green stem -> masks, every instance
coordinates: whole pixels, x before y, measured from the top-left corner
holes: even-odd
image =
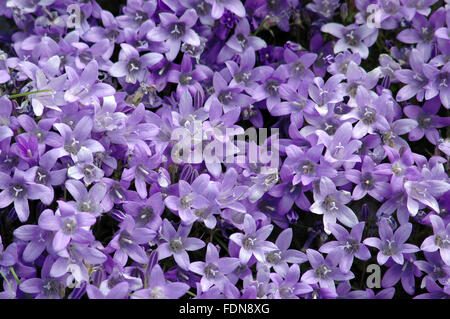
[[[196,294],[192,293],[194,292],[188,291],[187,290],[187,294],[191,296],[196,297]]]
[[[252,35],[255,36],[263,29],[266,22],[269,18],[268,16],[266,17],[265,17],[258,27]]]
[[[10,95],[9,97],[10,99],[14,99],[20,97],[27,96],[33,94],[44,93],[49,92],[53,92],[53,90],[51,89],[48,89],[44,90],[34,91],[22,93]]]
[[[10,269],[11,272],[18,285],[22,284],[21,283],[21,282],[16,273],[15,272],[14,268],[11,266]]]
[[[3,272],[0,270],[0,274],[6,282],[8,287],[11,292],[13,292],[11,285],[9,281]]]

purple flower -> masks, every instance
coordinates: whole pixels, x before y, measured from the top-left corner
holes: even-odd
[[[439,251],[429,252],[425,251],[424,253],[426,260],[415,260],[414,263],[421,271],[426,273],[426,276],[423,276],[421,288],[425,285],[427,280],[430,279],[434,281],[438,281],[443,285],[447,284],[450,277],[450,265],[446,265],[442,259]]]
[[[233,13],[237,16],[241,18],[244,18],[246,12],[243,4],[238,0],[206,0],[206,2],[212,5],[211,14],[212,18],[216,20],[221,18],[224,13],[225,8],[226,9]]]
[[[310,285],[314,284],[319,283],[320,287],[330,289],[335,292],[335,285],[334,281],[349,280],[355,278],[352,272],[343,273],[340,269],[336,267],[336,261],[332,259],[329,254],[324,260],[322,255],[318,252],[312,249],[307,249],[306,254],[311,265],[313,269],[307,271],[301,276],[301,281]]]
[[[113,76],[120,78],[125,77],[125,81],[128,83],[135,84],[138,80],[139,82],[143,81],[145,76],[148,71],[148,67],[152,67],[153,66],[162,60],[163,56],[159,53],[151,52],[140,56],[138,51],[130,45],[122,42],[121,46],[121,50],[119,54],[119,61],[112,65],[108,72]]]
[[[85,68],[81,75],[78,75],[77,71],[70,66],[66,66],[66,71],[68,79],[68,84],[69,88],[64,95],[65,102],[78,102],[85,104],[90,103],[97,98],[113,95],[115,92],[114,88],[108,84],[98,82],[98,63],[93,59]]]
[[[10,100],[6,97],[0,97],[0,141],[2,141],[14,135],[12,130],[11,130],[9,126],[12,108],[12,104]]]
[[[285,83],[288,77],[288,71],[284,68],[280,66],[275,70],[272,69],[271,72],[266,73],[263,78],[260,79],[262,84],[255,88],[251,93],[253,100],[260,101],[264,100],[268,110],[270,111],[281,102],[279,89],[282,83]]]
[[[383,174],[380,174],[378,168],[369,156],[365,156],[362,164],[361,171],[353,169],[346,170],[344,174],[346,178],[356,185],[353,191],[352,196],[354,200],[360,200],[367,194],[371,195],[374,198],[381,202],[384,198],[388,197],[391,191],[390,185],[386,182],[388,178]]]
[[[430,278],[426,278],[426,288],[428,292],[423,294],[418,295],[413,299],[449,299],[450,295],[450,291],[446,288],[447,286],[442,287],[435,282],[435,281]]]
[[[432,224],[434,235],[428,237],[422,242],[421,246],[421,250],[428,252],[433,252],[439,249],[442,259],[446,265],[450,265],[450,224],[445,225],[443,219],[436,215],[432,215],[429,217]]]
[[[368,260],[371,256],[369,251],[365,245],[361,243],[362,236],[365,225],[364,221],[353,226],[350,233],[343,227],[337,224],[330,224],[328,227],[337,240],[325,243],[320,247],[319,251],[331,255],[333,259],[338,260],[340,269],[342,272],[347,273],[350,269],[353,263],[354,257],[355,257],[361,260]]]
[[[300,269],[297,264],[293,264],[287,271],[284,278],[276,273],[271,274],[270,277],[275,286],[273,296],[274,299],[299,299],[299,295],[305,294],[311,292],[312,288],[307,284],[299,281],[300,277]]]
[[[50,255],[45,258],[42,268],[41,273],[41,278],[30,278],[25,280],[19,285],[19,289],[24,292],[33,295],[37,299],[60,299],[64,296],[65,284],[64,277],[54,278],[50,276],[50,269],[54,262],[54,258]]]
[[[367,238],[362,242],[365,244],[377,248],[379,251],[377,257],[378,265],[384,265],[391,257],[397,264],[402,265],[404,264],[404,258],[403,254],[408,253],[414,253],[420,250],[418,247],[414,245],[406,243],[412,232],[412,224],[408,223],[402,225],[394,232],[386,219],[381,219],[378,225],[380,238],[373,237]]]
[[[376,29],[371,29],[366,25],[358,26],[354,24],[348,26],[344,26],[337,23],[329,23],[321,26],[321,31],[331,34],[339,39],[334,46],[334,53],[342,52],[348,49],[351,49],[353,53],[359,53],[362,59],[366,59],[369,54],[368,46],[369,47],[376,41],[377,31]]]
[[[316,103],[315,108],[318,113],[322,116],[326,115],[328,111],[328,106],[332,103],[336,103],[341,102],[343,98],[343,94],[340,87],[338,84],[346,77],[342,74],[336,74],[329,78],[326,82],[320,77],[315,77],[313,81],[313,85],[309,85],[308,91],[310,98]]]
[[[247,95],[242,93],[243,89],[242,84],[236,84],[228,83],[222,75],[217,71],[213,76],[213,82],[214,92],[205,102],[204,107],[206,111],[210,111],[210,109],[214,107],[214,104],[221,105],[223,108],[224,114],[234,109],[239,109],[247,106],[252,103],[253,99]]]
[[[93,155],[90,150],[85,147],[81,147],[77,154],[77,159],[76,164],[68,168],[67,173],[68,177],[78,180],[83,179],[85,184],[89,185],[93,183],[102,179],[104,175],[104,172],[94,164],[94,159]]]
[[[404,112],[409,118],[414,120],[418,123],[417,127],[410,131],[408,137],[410,141],[416,141],[421,139],[425,135],[428,141],[436,145],[439,139],[439,133],[437,129],[443,127],[450,125],[450,118],[446,117],[440,117],[436,115],[440,107],[440,102],[438,98],[434,98],[429,100],[424,103],[423,107],[419,107],[415,105],[409,105],[404,108]]]
[[[151,41],[160,42],[167,41],[169,48],[169,52],[166,53],[166,56],[169,61],[173,61],[177,56],[181,46],[181,42],[183,42],[193,46],[200,46],[200,39],[197,33],[191,28],[196,24],[198,17],[196,11],[193,9],[187,9],[180,18],[173,14],[165,12],[159,14],[161,22],[160,26],[153,28],[147,35],[147,39]]]
[[[342,119],[356,119],[358,120],[353,130],[353,137],[356,139],[360,139],[368,134],[372,134],[378,131],[386,131],[390,129],[389,124],[386,118],[388,111],[386,104],[388,102],[384,96],[379,97],[375,99],[371,96],[371,91],[367,90],[363,86],[359,86],[356,90],[355,100],[357,107],[353,108],[350,112],[342,116]]]
[[[40,256],[44,250],[52,251],[52,243],[53,239],[52,232],[43,229],[38,225],[24,225],[14,230],[14,236],[20,240],[28,242],[24,250],[23,249],[22,257],[25,262],[32,262]],[[40,214],[45,216],[53,213],[51,210],[46,210]]]
[[[164,210],[164,206],[161,192],[152,195],[144,201],[138,201],[140,200],[132,201],[131,200],[123,202],[123,208],[126,213],[134,217],[135,221],[137,227],[143,227],[147,226],[153,229],[158,229],[162,225],[162,221],[161,216]]]
[[[301,86],[302,89],[307,89],[314,78],[314,73],[309,69],[313,65],[317,58],[317,54],[313,53],[305,53],[299,56],[299,55],[288,49],[285,49],[283,57],[286,63],[285,66],[290,74],[287,84],[296,90]]]
[[[78,211],[91,213],[93,216],[98,217],[103,213],[103,209],[101,203],[106,193],[106,188],[105,184],[99,183],[94,185],[87,191],[86,187],[79,181],[70,179],[65,182],[66,188],[75,200],[76,202],[67,201],[71,203]]]
[[[393,262],[391,267],[386,271],[384,275],[381,283],[383,288],[388,288],[394,286],[400,279],[404,289],[408,294],[413,295],[415,291],[415,277],[420,277],[421,273],[419,269],[415,264],[415,257],[407,257],[403,265],[398,264]]]
[[[439,212],[439,204],[436,198],[438,198],[450,189],[450,185],[447,181],[435,179],[431,179],[419,181],[407,181],[404,183],[404,187],[408,196],[407,199],[407,206],[409,211],[412,216],[416,215],[418,211],[421,203],[422,204],[432,208],[435,212]]]
[[[206,66],[197,64],[193,70],[192,60],[191,56],[185,53],[181,62],[180,70],[175,69],[170,71],[168,77],[168,82],[177,83],[177,87],[176,92],[179,100],[185,92],[189,92],[192,97],[199,93],[204,96],[203,89],[200,83],[201,82],[207,79],[212,71]]]
[[[314,198],[315,202],[310,206],[310,211],[316,214],[323,215],[324,228],[326,233],[330,234],[331,232],[328,226],[335,223],[338,220],[345,225],[349,227],[353,227],[358,223],[358,219],[355,213],[350,208],[345,205],[351,201],[351,197],[349,193],[345,191],[338,191],[332,180],[327,177],[322,177],[320,180],[318,190],[314,192]]]
[[[397,35],[397,39],[404,43],[411,44],[417,44],[416,48],[429,55],[431,53],[435,36],[434,37],[435,32],[438,28],[442,27],[445,21],[445,10],[442,8],[440,8],[431,15],[429,19],[422,15],[416,15],[411,22],[413,28],[403,30]]]
[[[355,163],[361,162],[361,159],[358,155],[354,154],[361,146],[362,142],[352,138],[353,130],[352,125],[348,122],[344,122],[336,131],[333,136],[331,136],[320,130],[316,132],[320,139],[327,148],[324,159],[332,164],[336,168],[344,164],[344,167],[349,168],[353,167]]]
[[[114,258],[119,264],[123,266],[127,263],[128,257],[139,263],[144,264],[148,263],[148,258],[144,248],[140,245],[148,243],[156,238],[157,233],[155,229],[151,229],[146,227],[136,227],[135,221],[130,215],[126,215],[120,225],[120,229],[116,234],[109,244],[109,246],[115,249]]]
[[[74,161],[77,159],[77,155],[83,146],[84,152],[89,151],[90,153],[103,152],[106,150],[101,143],[94,139],[90,138],[89,139],[93,125],[93,120],[88,116],[83,116],[77,123],[73,129],[68,125],[64,123],[57,123],[53,124],[63,138],[63,143],[61,143],[57,149],[60,150],[59,156],[70,155]],[[86,153],[85,156],[89,156]]]
[[[440,96],[440,100],[446,109],[450,109],[450,88],[448,87],[450,80],[450,64],[446,63],[440,70],[433,66],[429,64],[424,64],[423,69],[425,75],[429,80],[428,84],[423,87],[426,91],[425,95],[425,99],[428,100],[438,95]]]
[[[52,243],[52,247],[56,252],[66,248],[71,241],[78,243],[88,243],[94,240],[94,237],[89,229],[96,221],[95,217],[88,213],[82,212],[78,212],[69,204],[62,201],[58,201],[59,208],[55,215],[51,210],[47,210],[42,213],[39,218],[39,225],[43,230],[52,231],[54,232],[54,237]]]
[[[131,297],[133,299],[177,299],[185,295],[189,288],[188,284],[177,282],[167,282],[164,276],[164,273],[159,265],[155,265],[152,269],[149,277],[148,288],[146,288],[135,291]]]
[[[289,271],[289,267],[287,263],[298,264],[305,262],[307,259],[304,253],[294,249],[289,249],[292,239],[293,233],[291,228],[287,228],[280,233],[275,243],[277,247],[276,249],[269,251],[265,253],[265,262],[269,267],[273,267],[274,269],[280,276],[285,277]]]
[[[95,286],[90,284],[86,286],[86,290],[87,294],[90,299],[126,299],[124,298],[128,295],[129,289],[129,284],[126,282],[121,282],[116,285],[106,294],[103,293],[100,289]]]
[[[422,101],[425,95],[425,91],[424,87],[428,84],[428,80],[424,73],[424,65],[426,64],[426,60],[423,52],[417,49],[412,49],[409,58],[409,64],[412,69],[404,69],[398,70],[394,72],[395,77],[401,82],[407,84],[398,91],[396,98],[398,102],[405,101],[415,96],[418,101]]]
[[[45,108],[61,111],[60,106],[65,104],[64,101],[65,94],[63,92],[64,87],[67,77],[65,74],[58,77],[53,77],[49,69],[59,69],[60,63],[60,59],[57,55],[47,60],[46,66],[45,64],[42,69],[30,62],[24,61],[25,62],[20,62],[19,67],[33,82],[28,85],[30,91],[34,91],[49,90],[49,92],[44,92],[36,94],[33,94],[29,96],[34,114],[37,116],[42,116]]]
[[[223,290],[225,283],[228,282],[226,275],[230,273],[235,270],[239,263],[239,259],[231,257],[227,257],[219,258],[219,252],[213,244],[209,243],[207,246],[207,249],[205,257],[205,262],[200,261],[194,262],[189,265],[189,270],[194,272],[202,276],[200,282],[202,290],[205,291],[214,285],[218,287]]]
[[[124,15],[118,16],[116,19],[119,25],[123,28],[130,28],[135,29],[139,27],[151,18],[154,14],[156,10],[157,6],[154,1],[132,0],[128,0],[127,5],[123,7],[123,11]]]
[[[12,266],[16,264],[18,259],[17,245],[15,243],[11,244],[4,249],[1,236],[0,237],[0,266],[4,267],[8,267]]]
[[[125,168],[122,174],[122,181],[130,182],[134,180],[135,184],[136,190],[140,197],[142,199],[146,198],[148,193],[147,189],[146,182],[154,182],[158,178],[158,174],[154,170],[159,164],[160,158],[160,154],[156,154],[150,157],[143,151],[138,147],[134,153],[134,157],[130,158],[128,168]]]
[[[12,203],[14,203],[14,207],[18,217],[21,222],[27,222],[30,213],[29,208],[28,199],[37,200],[37,199],[41,200],[44,204],[48,205],[53,201],[53,197],[47,196],[52,193],[47,186],[33,182],[39,167],[35,166],[25,171],[22,171],[15,168],[13,177],[0,172],[0,188],[4,190],[0,194],[0,209],[8,206]]]
[[[321,15],[327,19],[328,19],[332,18],[336,9],[341,5],[339,0],[334,0],[330,1],[324,0],[316,0],[312,3],[308,3],[306,6],[308,9]]]
[[[177,231],[167,219],[164,218],[161,233],[161,237],[164,241],[157,247],[158,255],[158,259],[161,260],[171,256],[173,256],[176,263],[183,269],[188,270],[190,263],[189,256],[187,251],[193,251],[198,250],[204,247],[205,243],[200,239],[191,237],[187,237],[191,231],[192,225],[188,226],[180,225]]]
[[[196,219],[195,215],[200,214],[203,209],[207,208],[208,204],[208,200],[203,196],[201,195],[208,186],[210,179],[209,175],[203,174],[194,180],[191,186],[190,184],[181,179],[178,183],[179,197],[169,195],[164,201],[166,206],[173,211],[177,211],[180,218],[185,224],[189,225],[193,223]]]
[[[254,218],[251,215],[247,214],[244,217],[244,221],[243,226],[244,234],[240,233],[235,233],[230,236],[230,240],[232,241],[241,247],[239,251],[239,258],[242,264],[246,264],[253,255],[258,261],[263,262],[265,261],[265,254],[272,250],[277,249],[277,247],[272,243],[266,240],[268,236],[269,236],[273,229],[273,225],[268,225],[264,226],[257,230],[256,225]]]
[[[322,155],[324,147],[322,143],[309,148],[305,151],[295,145],[291,145],[286,148],[286,152],[288,156],[283,165],[281,170],[281,174],[293,174],[292,185],[294,186],[301,182],[303,186],[307,186],[325,176],[332,178],[336,176],[337,174],[336,170],[328,165],[324,160]]]
[[[234,30],[234,33],[228,40],[222,48],[217,57],[217,63],[223,63],[229,60],[236,54],[242,56],[243,53],[248,50],[257,51],[267,46],[264,40],[258,37],[250,35],[250,25],[247,19],[244,18],[237,24]]]

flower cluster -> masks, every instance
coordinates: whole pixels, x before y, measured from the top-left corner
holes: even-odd
[[[450,298],[450,180],[448,175],[450,110],[450,8],[441,0],[312,0],[137,0],[115,1],[89,0],[8,0],[0,2],[0,241],[0,298],[106,298],[110,299],[187,298],[389,298],[407,296],[414,298]],[[254,139],[238,139],[252,130],[271,128],[271,134]],[[379,280],[369,281],[368,266],[380,267]]]

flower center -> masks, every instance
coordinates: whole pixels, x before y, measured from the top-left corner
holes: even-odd
[[[205,276],[208,279],[216,279],[219,274],[219,270],[217,266],[213,264],[209,263],[205,268],[204,270]]]
[[[145,12],[141,11],[136,11],[134,17],[134,21],[135,21],[139,24],[141,24],[147,20],[148,20],[148,16]]]
[[[387,256],[391,256],[396,254],[397,252],[397,248],[396,244],[394,240],[386,240],[382,250],[382,253]]]
[[[350,46],[351,46],[355,47],[359,45],[360,41],[359,37],[355,34],[354,30],[350,30],[344,35],[344,39],[346,43]]]
[[[89,178],[94,177],[95,166],[91,164],[88,164],[84,166],[83,170],[83,174],[87,177]]]
[[[188,195],[184,195],[180,200],[180,206],[185,209],[188,209],[191,205],[193,198],[194,200],[194,195],[192,194],[186,194]]]
[[[73,218],[67,218],[62,221],[62,230],[65,234],[70,235],[71,235],[74,233],[77,228],[77,223],[75,219]]]
[[[199,16],[203,16],[207,15],[210,11],[212,7],[210,7],[212,6],[205,1],[201,0],[197,3],[197,4],[195,8],[196,11]]]
[[[74,155],[76,155],[80,149],[81,147],[79,141],[78,141],[74,138],[72,138],[71,143],[64,146],[64,149],[68,152]]]
[[[302,174],[310,176],[314,174],[315,170],[316,164],[309,160],[304,160],[306,161],[301,161],[298,165],[297,170]]]
[[[35,182],[41,184],[47,184],[48,180],[48,176],[46,172],[41,168],[39,168],[36,173]]]
[[[25,190],[24,186],[16,184],[12,188],[13,196],[16,198],[21,198],[23,197],[25,192],[23,191]]]
[[[172,252],[177,253],[181,252],[183,249],[183,243],[180,236],[179,238],[178,238],[172,239],[171,239],[169,243],[169,248]]]
[[[281,286],[283,287],[278,288],[279,293],[282,298],[289,298],[293,293],[293,288],[291,287],[285,286]]]
[[[256,241],[256,237],[252,236],[246,236],[243,240],[242,242],[243,248],[247,250],[251,250],[255,245]]]
[[[432,41],[434,37],[434,33],[435,33],[433,28],[427,27],[422,27],[421,29],[421,33],[422,39],[424,42],[428,42]]]
[[[376,121],[376,113],[375,109],[368,107],[367,106],[364,110],[364,112],[361,119],[365,125],[371,125],[375,123]]]
[[[140,64],[139,60],[135,59],[131,59],[128,63],[127,66],[127,70],[129,74],[136,74],[140,69]]]
[[[364,189],[369,190],[374,188],[374,179],[372,174],[370,173],[364,173],[362,176],[362,185]]]
[[[430,128],[430,127],[432,123],[432,118],[431,116],[422,114],[418,116],[418,126],[421,128],[426,129]]]
[[[328,277],[328,275],[327,274],[332,271],[331,270],[327,265],[319,265],[314,271],[315,274],[317,278],[324,279]]]
[[[425,86],[426,85],[428,81],[420,74],[416,72],[412,77],[415,81],[416,86],[421,87]]]
[[[56,280],[50,279],[46,279],[48,280],[44,280],[42,284],[42,292],[45,296],[50,297],[54,296],[58,296],[60,292],[60,285]]]
[[[232,102],[233,98],[232,92],[228,90],[223,90],[225,91],[221,91],[218,95],[217,98],[221,104],[227,105]]]
[[[96,209],[95,208],[96,205],[89,200],[85,200],[87,201],[82,201],[79,205],[79,210],[82,212],[92,212]]]
[[[341,159],[344,155],[344,151],[345,149],[341,142],[339,142],[337,146],[335,148],[333,152],[333,157],[337,159]]]
[[[121,247],[122,248],[126,247],[129,245],[133,244],[133,242],[132,235],[127,231],[125,230],[121,232],[119,236],[119,244]]]
[[[268,95],[274,96],[278,95],[278,89],[280,85],[279,81],[275,80],[268,80],[265,85],[266,91],[270,94]]]
[[[447,249],[449,246],[450,248],[450,240],[448,235],[447,234],[444,236],[438,234],[437,236],[436,234],[434,239],[436,246],[440,247],[438,248]]]
[[[357,252],[359,248],[359,244],[356,240],[352,239],[348,239],[345,243],[344,247],[344,251],[348,254],[353,254]]]
[[[248,41],[246,37],[242,34],[237,34],[236,37],[242,48],[243,49],[245,50],[248,46]]]
[[[177,39],[181,38],[184,35],[185,31],[185,24],[183,23],[178,22],[173,24],[169,27],[169,31],[172,38]]]
[[[282,252],[279,250],[269,252],[266,256],[266,261],[271,264],[275,265],[280,263],[282,260]]]
[[[335,200],[334,196],[330,195],[327,195],[324,200],[323,203],[323,205],[326,211],[330,213],[337,213],[339,209],[337,206],[336,200]]]
[[[192,74],[186,73],[181,73],[179,79],[179,83],[183,85],[187,85],[191,84],[193,79],[191,75]]]
[[[149,295],[150,299],[161,299],[165,296],[164,293],[164,289],[162,287],[156,286],[158,287],[155,287],[151,290]]]
[[[144,225],[146,224],[153,219],[154,215],[154,211],[152,207],[146,206],[144,207],[142,207],[139,212],[137,218],[138,218],[138,222],[140,225]]]

